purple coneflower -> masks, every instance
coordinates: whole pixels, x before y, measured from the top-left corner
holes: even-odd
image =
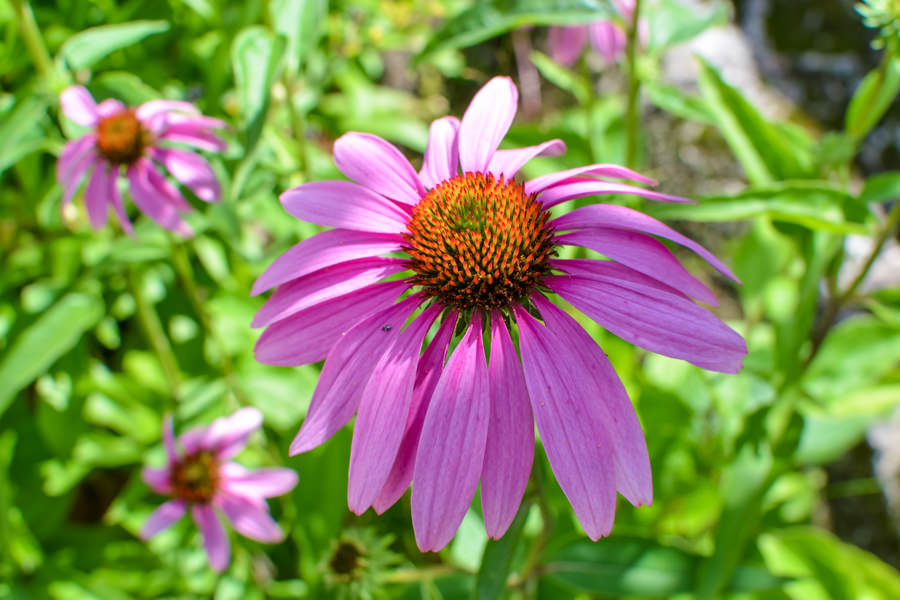
[[[217,419],[208,426],[191,429],[177,439],[182,449],[177,448],[170,416],[163,425],[163,438],[168,458],[166,467],[159,469],[144,467],[142,474],[144,480],[155,492],[174,498],[156,509],[142,529],[141,538],[149,539],[181,519],[189,508],[202,537],[211,567],[222,572],[230,561],[230,546],[227,535],[216,513],[220,509],[237,531],[246,537],[269,544],[283,541],[284,534],[269,514],[266,498],[280,496],[291,490],[297,484],[297,475],[293,470],[284,468],[269,468],[250,471],[238,463],[229,460],[245,446],[250,435],[262,425],[262,415],[256,408],[244,408],[227,417]]]
[[[418,544],[423,551],[441,549],[452,538],[480,482],[484,523],[490,537],[502,537],[519,507],[532,465],[535,421],[554,473],[591,539],[607,535],[612,528],[617,490],[636,506],[652,502],[650,465],[641,427],[623,386],[604,353],[576,321],[547,298],[557,294],[611,332],[639,346],[710,369],[735,373],[747,351],[742,338],[690,298],[715,303],[714,295],[682,267],[655,235],[688,247],[733,280],[728,268],[701,246],[647,215],[619,205],[592,204],[551,219],[549,209],[570,199],[599,194],[633,194],[664,201],[684,200],[606,179],[615,177],[655,183],[623,166],[596,164],[518,182],[513,177],[531,157],[565,151],[560,139],[521,149],[497,150],[516,113],[518,91],[510,78],[496,77],[477,93],[461,121],[447,116],[432,123],[423,168],[418,174],[396,147],[373,135],[349,132],[334,143],[335,163],[352,181],[311,182],[285,192],[280,199],[289,213],[308,222],[335,227],[298,244],[275,261],[255,283],[254,294],[280,286],[257,314],[253,326],[267,327],[255,348],[257,359],[273,365],[298,365],[326,359],[303,426],[291,446],[292,455],[321,445],[357,413],[349,467],[348,505],[357,514],[372,506],[380,513],[397,501],[412,480],[412,517]],[[554,257],[562,244],[595,250],[612,260],[562,260]],[[421,353],[429,331],[438,322],[437,332]],[[518,329],[518,351],[510,333]]]
[[[548,37],[548,51],[551,58],[560,65],[567,66],[573,65],[581,53],[588,38],[594,49],[609,63],[615,62],[622,54],[627,46],[627,36],[621,25],[615,21],[604,20],[581,26],[562,26],[549,28]],[[634,0],[613,0],[617,10],[625,23],[630,23],[634,12],[635,4]],[[647,36],[646,23],[642,21],[639,25],[639,35],[642,40],[646,40]]]
[[[186,236],[192,235],[191,230],[178,214],[192,210],[180,192],[160,171],[160,164],[178,181],[188,188],[199,198],[210,203],[220,198],[220,186],[208,162],[196,153],[170,145],[174,143],[214,152],[222,152],[226,144],[211,132],[226,125],[220,120],[201,115],[193,105],[184,101],[152,100],[132,109],[115,99],[108,99],[98,104],[83,86],[70,86],[60,96],[62,112],[72,121],[93,130],[65,146],[57,164],[57,178],[64,188],[63,206],[69,203],[88,174],[85,201],[90,223],[97,230],[105,224],[109,205],[113,207],[124,231],[133,235],[133,228],[124,209],[117,182],[123,171],[128,180],[131,196],[139,209],[163,227]]]

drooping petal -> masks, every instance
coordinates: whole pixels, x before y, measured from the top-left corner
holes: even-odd
[[[373,504],[373,507],[379,515],[392,506],[403,494],[411,484],[420,435],[430,401],[443,369],[447,351],[457,322],[457,313],[451,312],[445,319],[431,343],[427,347],[417,367],[416,380],[402,441],[390,473],[381,492]]]
[[[582,51],[587,37],[587,26],[570,26],[566,27],[556,26],[549,28],[547,44],[549,56],[557,63],[563,66],[569,67],[574,64]]]
[[[141,472],[142,478],[147,485],[156,492],[163,495],[169,494],[171,490],[170,475],[170,469],[166,467],[158,469],[149,467],[144,467]]]
[[[463,172],[485,172],[494,154],[510,127],[517,111],[518,91],[511,79],[507,77],[494,77],[477,92],[463,116],[459,132],[459,159]]]
[[[609,534],[613,525],[616,497],[614,450],[603,425],[592,385],[586,383],[576,351],[546,327],[540,324],[519,305],[514,305],[514,311],[519,329],[519,342],[524,373],[535,419],[542,442],[554,474],[588,536],[594,541]]]
[[[191,212],[194,208],[187,203],[179,190],[162,174],[155,168],[151,167],[147,169],[147,178],[149,183],[153,188],[158,196],[172,205],[177,210],[181,212]]]
[[[626,266],[673,287],[693,297],[713,305],[718,305],[715,295],[702,283],[689,273],[662,243],[646,235],[630,231],[598,228],[592,228],[560,235],[555,239],[558,244],[579,246],[593,250]]]
[[[226,460],[237,454],[246,444],[250,436],[263,425],[263,416],[260,410],[254,407],[244,407],[227,417],[221,417],[213,421],[207,430],[200,444],[201,448],[215,452],[219,459]]]
[[[57,162],[56,170],[57,178],[60,184],[67,185],[72,176],[74,170],[87,156],[96,154],[96,135],[91,134],[69,142],[64,147]]]
[[[282,366],[295,366],[323,360],[341,337],[367,316],[393,304],[395,300],[408,286],[408,282],[401,280],[375,284],[313,306],[270,325],[256,343],[254,351],[257,360],[263,363]]]
[[[601,21],[589,25],[589,34],[592,46],[607,62],[612,63],[616,61],[627,45],[627,41],[625,33],[619,26],[612,22],[608,21]]]
[[[221,572],[226,569],[230,561],[230,545],[227,535],[212,506],[205,504],[195,504],[192,508],[192,516],[203,537],[203,541],[210,565],[216,571]]]
[[[284,534],[278,525],[272,518],[267,508],[251,501],[241,496],[222,492],[216,499],[216,504],[221,508],[236,531],[248,538],[265,543],[278,543],[284,540]]]
[[[253,285],[250,295],[256,295],[281,284],[327,267],[355,259],[371,257],[401,250],[404,242],[402,236],[390,234],[378,234],[335,229],[317,234],[299,243],[287,251],[272,263]]]
[[[550,276],[545,279],[546,285],[558,293],[579,310],[608,330],[629,342],[653,352],[685,360],[703,368],[735,374],[741,367],[741,362],[747,351],[743,338],[713,315],[679,292],[622,265],[608,261],[566,261],[558,260],[553,262],[554,266],[573,274],[569,276]]]
[[[179,123],[168,126],[165,131],[157,136],[157,140],[165,140],[171,142],[176,142],[212,152],[223,152],[227,147],[224,141],[214,134],[189,122]]]
[[[152,100],[142,104],[136,109],[135,113],[138,119],[142,121],[147,121],[157,115],[171,111],[175,111],[195,115],[200,115],[199,110],[192,104],[188,102],[171,100]]]
[[[97,107],[96,103],[89,91],[81,86],[70,86],[63,91],[60,96],[60,104],[63,114],[72,121],[80,125],[87,127],[94,125],[98,121]]]
[[[81,186],[84,177],[95,169],[104,167],[107,163],[98,157],[95,152],[90,152],[83,155],[81,162],[73,167],[69,179],[64,185],[64,191],[61,206],[66,206],[73,198],[75,194]]]
[[[107,213],[108,199],[106,195],[108,190],[108,180],[106,165],[100,164],[92,173],[85,191],[85,203],[91,225],[94,229],[99,230],[104,226],[107,219]]]
[[[488,167],[488,171],[498,177],[502,175],[506,181],[512,179],[527,162],[538,156],[558,156],[565,153],[566,147],[562,140],[554,139],[538,145],[515,149],[495,151]]]
[[[392,200],[411,205],[416,205],[425,192],[415,170],[403,154],[390,143],[375,135],[355,132],[349,132],[335,141],[333,150],[335,163],[342,173],[359,184]]]
[[[576,177],[564,181],[544,190],[539,197],[545,209],[575,198],[600,194],[620,194],[637,195],[653,200],[677,203],[690,203],[694,201],[685,198],[661,193],[630,185],[599,180],[583,177]]]
[[[228,492],[248,497],[264,498],[280,496],[287,493],[296,486],[298,479],[296,471],[288,468],[266,468],[249,471],[235,469],[236,463],[227,463],[221,467],[224,477],[223,486]]]
[[[155,221],[164,228],[188,237],[193,234],[192,230],[181,218],[178,212],[170,203],[163,200],[150,182],[147,173],[148,169],[154,168],[150,162],[143,158],[129,168],[127,174],[130,192],[135,203],[141,211]]]
[[[349,468],[348,495],[348,508],[357,514],[361,514],[371,506],[382,489],[391,470],[405,431],[397,425],[408,417],[421,347],[426,335],[441,309],[440,305],[433,305],[401,332],[389,352],[384,353],[373,371],[363,392],[354,429]]]
[[[145,523],[140,533],[140,537],[145,540],[149,540],[160,532],[169,527],[182,518],[186,511],[188,505],[182,500],[171,500],[159,506],[151,515]]]
[[[605,354],[585,330],[571,317],[540,294],[534,293],[532,298],[548,328],[574,348],[584,364],[583,376],[596,384],[596,397],[595,408],[600,409],[600,421],[605,427],[614,449],[616,485],[618,491],[636,506],[652,503],[652,479],[648,451],[642,429],[632,404],[623,385]]]
[[[553,220],[549,224],[558,232],[596,227],[631,230],[662,237],[690,249],[703,258],[721,273],[734,281],[740,282],[727,266],[699,244],[651,217],[623,206],[604,204],[594,204],[575,209]]]
[[[405,232],[408,214],[394,203],[362,186],[348,181],[317,181],[304,184],[284,192],[280,197],[282,204],[287,212],[301,220],[320,225],[353,230],[380,233],[393,233],[397,234]]]
[[[521,364],[500,312],[494,311],[491,317],[491,347],[488,373],[490,396],[490,417],[484,463],[481,478],[481,498],[485,528],[489,537],[497,539],[503,536],[517,513],[530,475],[534,452],[534,423]]]
[[[432,122],[429,129],[428,144],[425,151],[422,169],[418,175],[425,188],[430,189],[445,181],[454,177],[458,174],[459,167],[458,144],[458,135],[461,121],[454,117],[443,117]]]
[[[200,199],[209,202],[215,202],[219,200],[221,195],[221,188],[213,171],[206,159],[192,152],[174,148],[164,148],[156,147],[151,150],[152,156],[161,162],[170,173],[180,182],[191,190]]]
[[[316,447],[328,439],[349,421],[358,408],[362,394],[371,375],[380,358],[391,349],[404,324],[421,302],[419,297],[411,297],[399,303],[372,314],[347,331],[329,352],[303,424],[290,447],[290,455],[301,453]]]
[[[435,390],[424,422],[414,468],[414,482],[411,501],[413,526],[418,547],[423,551],[437,551],[448,543],[461,523],[476,490],[483,465],[490,410],[488,382],[482,338],[480,317],[476,312],[465,335],[449,359]]]
[[[632,170],[615,164],[594,164],[548,174],[533,179],[525,183],[525,190],[526,194],[538,193],[567,180],[580,176],[592,176],[621,179],[629,179],[649,185],[657,185],[656,181]]]
[[[122,228],[129,236],[134,236],[134,230],[123,205],[121,194],[118,187],[118,182],[119,174],[118,169],[109,169],[107,184],[108,186],[107,194],[110,199],[111,204]]]
[[[332,267],[328,267],[281,285],[255,315],[251,327],[263,327],[316,304],[323,302],[354,291],[375,283],[388,276],[407,269],[404,259],[389,257],[373,257],[340,263]]]

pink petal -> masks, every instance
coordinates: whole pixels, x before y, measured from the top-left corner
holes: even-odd
[[[704,285],[689,273],[664,245],[653,238],[636,232],[610,229],[593,228],[560,235],[555,239],[558,244],[579,246],[593,250],[628,267],[640,272],[698,299],[713,305],[718,305],[715,295]]]
[[[290,249],[272,263],[253,285],[251,295],[256,295],[281,284],[327,267],[355,259],[371,257],[401,250],[404,243],[403,237],[396,235],[367,233],[336,229],[317,234],[301,242]]]
[[[556,231],[565,231],[596,227],[638,231],[668,239],[690,249],[703,258],[724,275],[739,283],[739,280],[727,266],[699,244],[670,228],[659,221],[642,213],[623,206],[603,204],[596,204],[577,208],[549,222]]]
[[[381,357],[390,350],[403,325],[422,301],[417,297],[410,298],[370,315],[343,335],[329,352],[303,424],[291,445],[289,453],[293,455],[310,450],[323,443],[347,423],[356,411],[369,378]]]
[[[488,374],[490,394],[490,416],[483,468],[481,476],[481,497],[484,522],[488,536],[497,539],[503,536],[518,511],[531,471],[534,452],[534,424],[527,390],[519,358],[501,314],[494,310],[491,319],[491,347]]]
[[[389,352],[384,353],[373,371],[363,392],[354,429],[349,468],[348,505],[351,511],[361,515],[373,504],[384,485],[391,470],[403,438],[404,428],[399,425],[407,419],[413,393],[413,388],[422,345],[426,335],[441,309],[440,305],[433,305],[400,333]]]
[[[121,195],[118,186],[119,171],[118,168],[113,168],[108,171],[107,188],[106,193],[122,228],[129,236],[133,236],[134,232],[133,227],[124,208]]]
[[[494,77],[477,92],[463,116],[459,132],[459,155],[462,172],[485,172],[497,148],[512,124],[517,108],[518,92],[512,80],[507,77]]]
[[[629,342],[653,352],[685,360],[703,368],[719,371],[736,373],[742,366],[741,361],[747,351],[743,338],[713,315],[682,294],[628,268],[608,261],[554,261],[554,265],[573,274],[572,276],[552,276],[545,278],[545,284],[558,293],[579,310],[608,330]]]
[[[90,222],[93,228],[98,230],[103,227],[107,219],[107,207],[108,177],[106,165],[100,164],[93,172],[86,188],[85,195],[85,202]]]
[[[265,543],[278,543],[284,540],[284,534],[269,513],[267,507],[263,507],[241,496],[224,493],[216,497],[216,503],[223,511],[235,530],[244,536]]]
[[[128,169],[127,175],[129,182],[129,187],[133,200],[140,210],[164,228],[188,237],[193,233],[189,226],[181,219],[177,210],[160,196],[158,192],[150,183],[147,172],[151,168],[155,168],[146,160],[140,160]]]
[[[230,466],[236,463],[227,463],[221,467],[225,475],[223,485],[226,490],[232,493],[248,497],[264,498],[280,496],[287,493],[296,486],[298,479],[297,473],[293,469],[283,468],[265,468],[247,472],[238,473]]]
[[[524,373],[534,415],[544,448],[554,473],[585,531],[591,539],[596,540],[610,533],[614,520],[616,493],[614,450],[602,422],[594,387],[585,376],[578,353],[570,344],[539,323],[516,303],[514,310],[519,329],[519,341]]]
[[[445,181],[457,176],[459,167],[458,148],[458,134],[460,126],[460,122],[456,117],[441,117],[430,124],[428,143],[419,177],[425,188],[430,189]]]
[[[383,488],[373,505],[374,509],[381,514],[396,502],[404,493],[412,481],[415,457],[417,452],[420,435],[430,401],[443,369],[447,351],[457,322],[457,313],[451,312],[445,319],[432,341],[426,349],[417,367],[416,380],[402,441],[390,473]]]
[[[657,185],[656,181],[622,166],[611,164],[594,164],[549,174],[535,178],[525,183],[525,190],[527,194],[537,193],[578,176],[589,175],[608,178],[629,179],[651,185]]]
[[[251,435],[263,425],[263,414],[254,407],[244,407],[227,417],[218,418],[211,423],[200,443],[200,447],[210,451],[214,451],[221,460],[226,460],[232,457],[242,450]]]
[[[191,454],[201,449],[203,440],[207,437],[209,430],[209,426],[199,426],[191,429],[179,436],[178,441],[180,445],[186,454]]]
[[[635,506],[652,503],[652,480],[649,456],[641,425],[625,389],[605,354],[587,332],[570,316],[538,293],[531,295],[548,328],[569,343],[583,362],[582,376],[594,383],[598,401],[592,403],[592,408],[598,409],[599,419],[606,429],[608,439],[612,441],[614,452],[616,484],[617,490]]]
[[[230,546],[229,541],[222,525],[218,519],[212,506],[204,504],[195,504],[192,508],[192,515],[195,522],[202,535],[204,546],[208,556],[210,565],[215,571],[221,572],[226,569],[230,561]]]
[[[617,25],[612,22],[602,21],[603,22],[592,23],[589,27],[589,32],[591,43],[597,52],[601,54],[607,62],[611,63],[615,62],[621,53],[625,50],[627,43],[625,32]]]
[[[349,132],[334,142],[334,162],[344,175],[369,189],[395,201],[411,205],[416,205],[425,192],[415,170],[402,153],[390,143],[377,136],[355,132]]]
[[[573,65],[582,51],[587,37],[587,26],[574,26],[564,27],[556,26],[549,28],[548,39],[547,43],[549,55],[554,62],[566,67]]]
[[[57,163],[56,172],[58,181],[63,185],[68,185],[76,168],[88,157],[96,155],[96,135],[90,134],[73,141],[69,142],[65,145]]]
[[[184,101],[162,100],[151,100],[140,105],[136,110],[136,115],[139,120],[146,121],[160,114],[172,111],[182,112],[192,115],[200,115],[199,110],[192,104]]]
[[[156,492],[162,495],[167,495],[171,492],[170,475],[170,469],[167,467],[159,469],[148,467],[142,468],[142,478],[148,486]]]
[[[179,455],[175,443],[175,439],[173,423],[173,418],[171,414],[166,414],[163,421],[162,436],[163,442],[167,453],[167,457],[170,462],[175,461],[179,458]]]
[[[97,113],[100,118],[108,117],[119,113],[126,109],[125,105],[120,101],[113,98],[105,99],[97,105]]]
[[[502,175],[506,180],[512,179],[527,162],[538,156],[557,156],[565,153],[566,147],[562,140],[554,139],[538,145],[518,149],[500,150],[495,152],[488,167],[488,171],[498,177]]]
[[[545,209],[575,198],[600,194],[622,194],[637,195],[653,200],[677,203],[692,203],[692,200],[652,191],[630,185],[599,180],[582,177],[575,177],[557,184],[543,191],[539,198]]]
[[[155,168],[155,167],[147,168],[148,181],[154,189],[159,197],[170,203],[177,211],[184,212],[191,212],[193,209],[191,205],[187,203],[179,190],[163,175]]]
[[[107,165],[104,160],[98,158],[95,152],[91,152],[84,155],[80,163],[73,167],[70,178],[64,186],[64,191],[61,206],[65,206],[70,203],[80,187],[86,174],[98,168],[102,168]]]
[[[60,103],[63,114],[72,121],[80,125],[87,127],[94,125],[98,121],[97,107],[92,95],[83,86],[70,86],[63,91],[60,96]]]
[[[423,551],[436,551],[444,547],[451,539],[462,521],[476,490],[483,465],[490,412],[489,390],[481,330],[481,318],[476,312],[465,335],[451,356],[438,382],[424,422],[414,468],[414,484],[411,498],[413,526],[418,547]]]
[[[388,276],[407,269],[406,261],[400,258],[382,257],[373,257],[340,263],[332,267],[328,267],[281,285],[256,314],[251,327],[263,327],[314,305],[354,291],[375,283]]]
[[[397,297],[409,287],[408,281],[402,280],[375,284],[313,306],[270,325],[256,343],[254,351],[257,360],[262,363],[283,366],[296,366],[322,360],[342,337],[359,322],[373,313],[393,304]]]
[[[165,167],[177,180],[190,189],[200,199],[209,202],[215,202],[219,200],[221,195],[221,189],[214,173],[208,162],[200,156],[189,151],[172,148],[164,148],[156,147],[151,150],[152,156],[161,162]]]
[[[223,152],[227,147],[224,141],[214,134],[198,127],[191,123],[177,123],[168,127],[163,133],[158,135],[156,139],[180,143],[192,146],[196,148],[213,152]]]
[[[151,515],[145,523],[140,533],[140,537],[145,540],[149,540],[163,530],[169,527],[182,518],[186,511],[187,505],[183,500],[171,500],[159,506]]]
[[[405,233],[408,214],[394,203],[362,186],[348,181],[315,181],[293,188],[282,194],[280,199],[286,211],[299,219],[320,225],[353,230],[381,233]]]

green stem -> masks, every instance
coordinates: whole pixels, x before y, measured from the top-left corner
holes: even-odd
[[[533,467],[531,480],[533,487],[533,494],[541,513],[543,525],[538,537],[532,546],[521,570],[519,579],[512,583],[516,586],[527,587],[531,579],[539,575],[544,550],[551,537],[552,523],[552,517],[547,496],[547,490],[544,478],[543,463],[537,459]]]
[[[641,83],[637,73],[638,37],[639,18],[641,10],[641,0],[635,0],[634,9],[627,33],[627,46],[626,50],[628,81],[628,99],[626,119],[627,142],[626,151],[626,165],[632,168],[636,167],[638,140],[639,103]]]
[[[283,82],[285,89],[285,98],[287,105],[291,128],[295,143],[299,168],[305,182],[309,179],[308,169],[308,163],[306,155],[306,131],[304,119],[297,109],[295,102],[293,87],[295,82],[285,70],[283,77]]]
[[[54,70],[52,60],[44,43],[43,38],[34,18],[33,12],[28,0],[11,0],[12,5],[16,16],[20,32],[29,54],[42,78],[48,79],[52,77]]]
[[[150,344],[160,361],[173,401],[177,404],[180,400],[180,390],[181,384],[177,362],[162,324],[156,312],[144,296],[141,283],[135,271],[131,270],[128,274],[128,283],[136,304],[136,310],[139,321]]]
[[[872,266],[880,254],[884,245],[894,233],[900,223],[900,202],[896,202],[885,220],[877,237],[874,245],[861,270],[843,293],[831,295],[825,308],[822,323],[813,336],[812,341],[812,350],[805,360],[804,369],[809,366],[817,354],[828,333],[835,323],[840,310],[851,300],[860,286],[867,276]]]
[[[198,287],[195,281],[190,259],[184,243],[177,241],[173,241],[173,264],[183,288],[187,294],[190,302],[206,333],[216,346],[217,351],[220,356],[223,375],[226,383],[240,406],[250,406],[249,402],[238,382],[232,361],[225,345],[206,310]]]
[[[433,566],[416,569],[405,569],[394,571],[383,576],[383,581],[392,584],[416,582],[426,580],[430,580],[466,572],[452,565],[441,564]]]

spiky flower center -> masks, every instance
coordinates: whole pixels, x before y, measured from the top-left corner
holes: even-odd
[[[215,455],[207,451],[200,451],[187,455],[174,464],[171,470],[170,481],[175,496],[189,502],[209,502],[216,492],[219,482],[219,461]]]
[[[131,165],[139,159],[147,146],[151,143],[151,133],[145,129],[133,110],[125,110],[101,119],[97,125],[97,148],[100,154],[111,163],[117,164]]]
[[[446,305],[463,310],[477,308],[488,310],[505,307],[522,298],[550,271],[549,258],[553,252],[552,232],[547,224],[548,216],[533,194],[526,194],[523,185],[513,180],[495,179],[492,174],[466,173],[443,182],[430,190],[414,209],[405,236],[415,282],[427,294],[437,298]]]

